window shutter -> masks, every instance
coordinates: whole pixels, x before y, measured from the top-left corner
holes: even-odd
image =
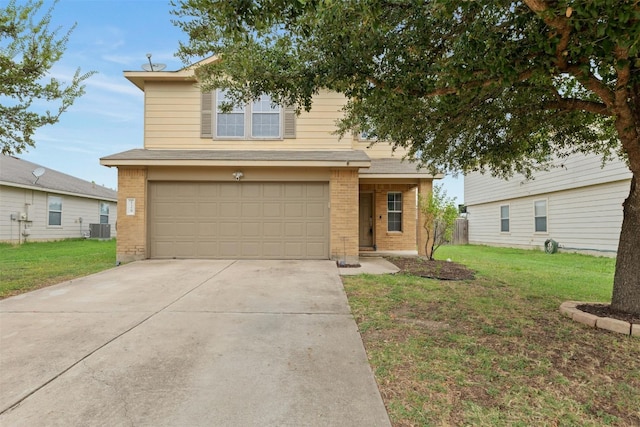
[[[213,92],[202,92],[201,95],[201,138],[213,138],[213,104],[214,106]]]
[[[296,138],[296,112],[294,107],[288,106],[284,108],[283,133],[283,138]]]

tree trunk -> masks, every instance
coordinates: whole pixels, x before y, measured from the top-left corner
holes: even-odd
[[[630,193],[623,205],[623,220],[618,249],[611,307],[612,310],[640,315],[640,188],[636,184],[636,178],[634,174],[631,181]]]

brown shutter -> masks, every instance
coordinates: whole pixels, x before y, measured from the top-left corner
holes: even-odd
[[[294,107],[284,107],[284,119],[283,136],[285,139],[290,138],[296,138],[296,112]]]
[[[201,138],[213,138],[213,133],[213,92],[201,92]]]

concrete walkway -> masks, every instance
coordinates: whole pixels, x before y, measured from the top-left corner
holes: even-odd
[[[334,262],[330,261],[245,261],[171,260],[135,262],[87,277],[0,301],[0,426],[81,425],[188,426],[390,426],[389,420],[371,371]]]

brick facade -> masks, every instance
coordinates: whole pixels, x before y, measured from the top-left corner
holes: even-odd
[[[117,262],[130,262],[147,258],[147,231],[146,224],[147,206],[146,202],[147,198],[147,171],[143,168],[124,168],[120,167],[118,171],[118,215],[117,228],[118,232],[117,245]],[[135,199],[135,215],[127,215],[127,199]]]
[[[331,170],[330,181],[330,254],[332,259],[344,260],[348,263],[356,263],[359,257],[358,234],[358,213],[359,199],[358,184],[359,178],[357,169],[336,169]]]
[[[374,242],[378,251],[399,251],[416,250],[416,186],[412,184],[360,184],[360,192],[372,192],[374,195]],[[389,192],[398,192],[402,193],[402,231],[388,231],[387,201]]]

